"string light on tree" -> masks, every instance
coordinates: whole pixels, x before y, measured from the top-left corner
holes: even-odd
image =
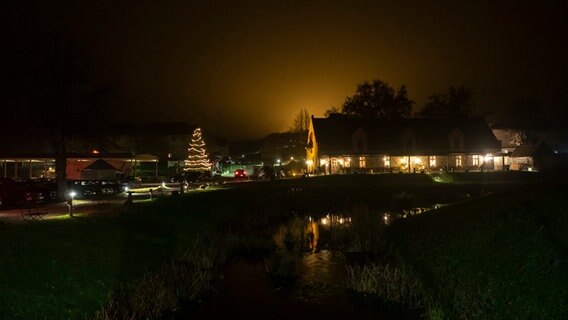
[[[189,151],[188,158],[185,162],[185,170],[188,171],[200,172],[209,171],[211,168],[211,164],[208,158],[206,151],[206,146],[204,141],[202,137],[202,133],[200,128],[196,128],[193,133],[192,138],[188,150]]]

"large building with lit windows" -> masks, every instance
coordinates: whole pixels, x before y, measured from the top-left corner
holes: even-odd
[[[319,118],[311,117],[306,150],[308,172],[326,174],[358,172],[362,173],[405,172],[409,173],[435,171],[469,171],[502,170],[506,168],[505,159],[501,152],[501,144],[483,118],[444,119],[424,118],[384,119],[367,119],[355,118],[333,113],[329,118]]]

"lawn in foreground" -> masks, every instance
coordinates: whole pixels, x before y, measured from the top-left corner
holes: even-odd
[[[307,210],[324,210],[343,205],[346,199],[382,203],[401,191],[409,191],[437,196],[464,186],[439,185],[423,175],[389,175],[361,176],[342,176],[302,179],[245,185],[232,189],[205,191],[163,199],[121,209],[109,215],[50,220],[44,223],[0,226],[0,294],[0,317],[7,319],[76,319],[92,313],[107,301],[108,294],[119,289],[122,284],[139,278],[147,271],[151,271],[189,246],[197,234],[211,232],[219,223],[247,214],[271,215],[284,213],[300,208]],[[301,192],[290,192],[300,187]],[[480,187],[473,185],[471,191]]]
[[[415,271],[422,283],[432,314],[445,318],[482,319],[565,319],[568,315],[568,270],[567,265],[568,239],[566,231],[568,227],[568,189],[566,184],[549,184],[538,189],[528,188],[517,189],[513,192],[496,194],[484,198],[439,210],[434,214],[426,214],[402,221],[391,229],[395,247],[401,261]]]
[[[144,272],[153,270],[162,263],[188,246],[197,234],[207,232],[219,222],[239,213],[241,206],[230,198],[241,198],[237,191],[208,191],[164,199],[127,208],[118,208],[116,212],[99,217],[93,216],[64,219],[56,219],[34,224],[6,224],[0,227],[0,319],[77,319],[98,309],[107,299],[109,293],[119,288],[122,283],[140,277]],[[218,201],[220,192],[227,201]]]

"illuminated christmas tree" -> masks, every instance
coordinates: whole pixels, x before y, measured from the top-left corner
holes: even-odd
[[[204,141],[202,137],[202,133],[200,128],[196,128],[193,133],[191,142],[188,149],[189,153],[188,158],[185,162],[185,171],[202,172],[209,171],[211,168],[211,164],[208,158],[206,151],[206,146]]]

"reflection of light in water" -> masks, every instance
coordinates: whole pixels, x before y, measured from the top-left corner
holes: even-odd
[[[282,225],[278,227],[278,229],[274,232],[273,237],[273,239],[277,247],[282,248],[286,247],[285,246],[285,243],[284,243],[286,235],[288,231],[288,229],[286,225]]]
[[[333,252],[329,250],[322,250],[317,253],[307,254],[304,255],[302,261],[303,272],[301,277],[304,283],[311,282],[315,282],[330,283],[335,281],[334,276],[344,272],[344,257],[338,252]]]
[[[332,296],[337,296],[343,292],[346,279],[345,258],[340,252],[326,250],[322,250],[316,253],[311,253],[303,255],[301,266],[301,274],[294,295],[297,300],[317,302]],[[309,288],[306,290],[301,288]]]
[[[385,224],[388,224],[394,219],[406,218],[412,216],[424,213],[429,211],[438,209],[444,206],[446,206],[446,204],[436,204],[431,207],[418,207],[409,209],[405,209],[399,212],[386,212],[383,217]]]
[[[319,238],[319,228],[317,223],[312,221],[307,222],[306,232],[309,243],[309,247],[311,251],[311,252],[315,252],[317,249],[317,245]]]
[[[387,225],[390,223],[390,215],[389,213],[385,213],[383,216],[384,223]]]
[[[321,218],[319,223],[323,226],[329,227],[333,226],[342,225],[350,225],[351,221],[351,217],[338,215],[328,214],[326,216]]]

